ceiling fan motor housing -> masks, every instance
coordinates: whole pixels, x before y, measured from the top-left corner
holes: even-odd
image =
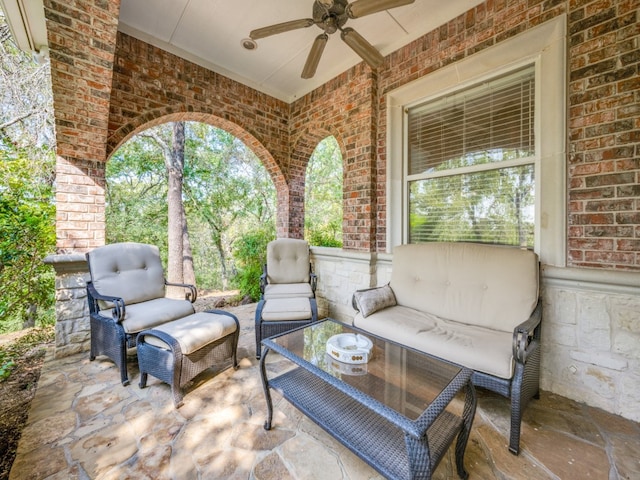
[[[349,18],[347,14],[346,9],[348,2],[347,0],[334,0],[332,6],[328,8],[324,6],[316,0],[313,6],[313,17],[315,24],[327,34],[331,34],[342,28]]]

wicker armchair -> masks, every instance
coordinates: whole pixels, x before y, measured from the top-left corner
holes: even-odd
[[[309,252],[309,246],[307,241],[298,239],[282,238],[270,242],[267,246],[267,257],[260,280],[261,297],[265,300],[277,298],[293,298],[297,297],[314,298],[317,284],[317,277],[312,271]]]
[[[255,317],[256,357],[261,358],[261,343],[262,339],[317,321],[318,317],[315,293],[317,282],[317,276],[312,272],[308,242],[300,239],[281,238],[270,242],[267,247],[267,260],[260,278],[261,299],[257,306]]]
[[[137,333],[164,323],[190,315],[195,312],[193,305],[197,295],[195,287],[191,285],[170,283],[165,280],[163,269],[157,246],[135,243],[116,243],[97,248],[86,254],[91,279],[87,284],[87,296],[89,305],[91,338],[90,360],[94,360],[98,355],[104,355],[114,361],[120,370],[122,385],[129,385],[127,366],[127,349],[136,346]],[[185,300],[168,298],[165,296],[166,286],[185,287]]]

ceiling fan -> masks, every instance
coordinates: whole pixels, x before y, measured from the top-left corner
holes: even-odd
[[[257,47],[255,40],[289,31],[317,25],[324,32],[316,37],[306,61],[301,77],[305,79],[313,77],[330,34],[340,30],[342,40],[368,64],[371,68],[376,69],[384,60],[381,54],[363,37],[350,27],[343,27],[349,19],[354,19],[389,9],[414,3],[415,0],[356,0],[350,3],[346,0],[314,0],[312,18],[289,21],[257,29],[251,31],[248,39],[243,40],[243,46],[248,49],[253,49]]]

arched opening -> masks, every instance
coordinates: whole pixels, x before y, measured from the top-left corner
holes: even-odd
[[[180,224],[184,240],[181,247],[183,265],[191,262],[194,273],[194,280],[199,289],[219,290],[237,286],[244,274],[258,282],[259,273],[254,272],[255,267],[246,264],[246,259],[252,256],[243,251],[246,244],[261,239],[265,242],[275,237],[276,211],[276,189],[269,173],[255,154],[243,141],[227,131],[205,123],[186,121],[184,125],[183,158],[181,167],[171,163],[180,142],[175,136],[174,122],[155,125],[131,137],[114,152],[106,166],[106,243],[129,241],[151,243],[159,247],[164,260],[168,262],[172,224],[170,219],[177,214],[169,207],[171,196],[170,177],[177,174],[172,169],[180,169],[177,175],[181,181],[181,193],[177,200],[182,203],[185,222]],[[185,276],[171,281],[190,281],[184,269]],[[261,261],[256,259],[259,268]]]
[[[343,160],[339,144],[334,136],[329,136],[322,140],[317,146],[312,154],[306,169],[305,190],[305,237],[312,246],[342,247],[343,191]]]

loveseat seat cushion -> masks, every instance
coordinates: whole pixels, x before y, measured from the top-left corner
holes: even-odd
[[[359,312],[354,316],[353,325],[373,334],[481,372],[502,378],[509,379],[513,376],[514,364],[512,353],[512,332],[504,332],[443,319],[431,314],[418,311],[408,307],[398,305],[378,311],[365,318]]]
[[[394,252],[390,284],[398,304],[450,320],[512,333],[515,327],[529,318],[539,300],[538,257],[533,251],[518,248],[454,242],[403,245],[395,248]]]
[[[194,313],[194,308],[192,303],[187,300],[183,300],[167,298],[159,298],[135,304],[127,304],[125,308],[125,318],[121,323],[126,333],[137,333],[143,330],[152,328],[156,326],[167,322],[185,317]],[[100,311],[102,316],[112,317],[111,309]]]

